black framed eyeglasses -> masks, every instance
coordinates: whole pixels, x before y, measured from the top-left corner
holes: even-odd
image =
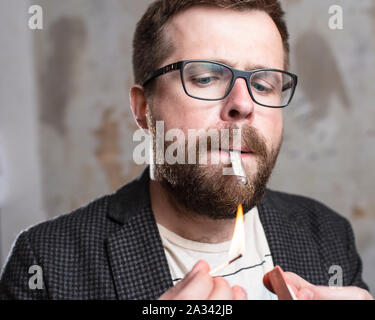
[[[283,70],[273,69],[259,69],[248,71],[239,70],[218,62],[206,60],[183,60],[163,67],[153,72],[144,80],[142,85],[145,86],[151,81],[157,77],[175,70],[180,70],[181,81],[185,92],[190,97],[201,100],[212,101],[222,100],[228,96],[238,78],[242,78],[246,80],[249,93],[253,101],[259,105],[272,108],[283,108],[289,105],[294,95],[298,79],[297,75]]]

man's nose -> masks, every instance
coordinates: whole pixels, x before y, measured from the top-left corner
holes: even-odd
[[[250,95],[245,79],[240,78],[236,80],[236,81],[231,91],[227,97],[224,101],[225,104],[222,111],[222,119],[225,121],[237,121],[243,119],[249,119],[252,115],[254,111],[254,103]]]

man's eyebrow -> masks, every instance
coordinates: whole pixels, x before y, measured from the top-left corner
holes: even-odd
[[[259,64],[247,64],[244,70],[248,70],[263,69],[273,69],[271,67]],[[236,68],[233,66],[238,65],[238,63],[231,61],[233,62],[223,59],[216,59],[214,58],[209,60],[217,62],[222,63],[231,67]]]

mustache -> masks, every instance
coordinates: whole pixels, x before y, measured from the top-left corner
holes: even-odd
[[[249,152],[263,156],[267,156],[267,150],[265,141],[254,127],[248,126],[243,126],[240,128],[232,126],[228,127],[225,127],[221,129],[210,129],[213,130],[218,130],[220,134],[211,135],[209,130],[202,134],[197,137],[196,142],[197,149],[199,141],[207,141],[207,151],[216,150],[223,150],[227,151],[234,150],[245,152]]]

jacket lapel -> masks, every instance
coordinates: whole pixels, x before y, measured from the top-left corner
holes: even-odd
[[[260,219],[262,223],[270,249],[275,267],[278,264],[286,271],[294,272],[306,280],[314,284],[327,285],[324,269],[321,263],[321,258],[314,240],[311,230],[307,225],[306,218],[303,207],[296,205],[294,201],[287,201],[286,198],[281,196],[281,193],[272,191],[267,189],[264,197],[258,207]]]
[[[149,177],[147,168],[138,179],[125,186],[112,196],[108,213],[110,218],[124,225],[115,233],[107,239],[107,250],[116,290],[118,298],[127,300],[138,299],[156,299],[173,285],[168,265],[154,216],[152,212],[149,194]]]

